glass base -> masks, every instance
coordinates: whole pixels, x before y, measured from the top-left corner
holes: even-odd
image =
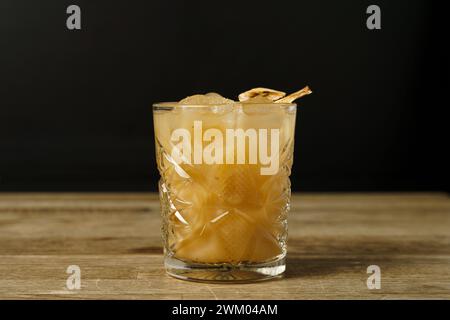
[[[262,263],[243,263],[238,265],[226,264],[204,264],[187,262],[171,257],[165,257],[165,266],[166,270],[169,275],[179,279],[193,281],[219,283],[242,283],[267,280],[275,278],[281,277],[286,268],[284,256],[271,261]]]

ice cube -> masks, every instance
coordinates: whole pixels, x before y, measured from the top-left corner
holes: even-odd
[[[215,92],[210,92],[204,95],[208,97],[223,98],[221,95]]]
[[[214,105],[210,107],[210,109],[212,112],[212,113],[221,115],[232,111],[233,109],[233,105],[229,104],[221,104],[219,105]]]
[[[179,103],[185,105],[214,105],[227,104],[231,104],[235,103],[234,101],[226,98],[216,93],[209,93],[205,94],[198,94],[186,97],[187,98],[182,99]]]

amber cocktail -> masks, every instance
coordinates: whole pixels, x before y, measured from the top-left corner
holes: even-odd
[[[161,175],[159,186],[162,209],[162,227],[164,243],[166,269],[169,274],[178,278],[203,281],[247,281],[267,279],[281,275],[285,269],[287,226],[290,196],[290,175],[293,159],[296,105],[290,102],[275,102],[261,95],[237,102],[223,98],[216,94],[191,97],[175,103],[160,103],[154,105],[153,110],[158,170]]]

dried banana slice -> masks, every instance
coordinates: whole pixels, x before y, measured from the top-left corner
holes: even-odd
[[[261,96],[256,96],[244,101],[240,101],[244,104],[271,104],[275,102],[267,97]]]
[[[242,93],[238,96],[240,102],[246,101],[250,99],[258,96],[265,97],[271,100],[271,101],[275,101],[284,97],[287,93],[267,88],[254,88]]]
[[[290,103],[303,96],[311,94],[312,92],[308,86],[306,86],[306,87],[285,97],[275,101],[275,103]]]

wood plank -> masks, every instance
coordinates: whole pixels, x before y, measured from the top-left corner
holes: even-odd
[[[83,194],[49,193],[45,194],[0,194],[0,299],[25,298],[53,299],[57,298],[72,299],[263,299],[331,299],[450,298],[450,201],[447,194],[437,193],[384,194],[308,194],[294,195],[289,221],[288,269],[283,279],[251,284],[205,284],[180,281],[167,276],[163,270],[158,197],[154,194]],[[77,291],[66,290],[66,267],[73,264],[80,266],[82,273],[82,289]],[[369,290],[366,285],[367,276],[366,269],[371,264],[379,265],[382,273],[382,290]]]

